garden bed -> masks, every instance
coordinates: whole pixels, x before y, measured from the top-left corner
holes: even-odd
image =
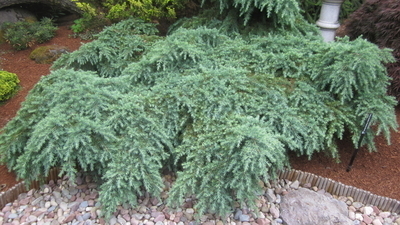
[[[400,133],[396,132],[392,132],[392,145],[387,145],[386,140],[380,136],[376,138],[378,152],[370,153],[364,148],[361,148],[351,172],[347,173],[346,168],[354,149],[352,144],[345,136],[345,140],[339,142],[341,159],[341,163],[337,163],[333,160],[322,153],[315,154],[310,161],[305,157],[301,157],[291,156],[291,163],[293,168],[299,170],[313,173],[320,176],[330,178],[338,181],[344,184],[360,188],[375,194],[396,199],[400,199],[400,187],[397,182],[400,176],[400,170],[398,163],[400,156],[400,149],[399,145]],[[41,76],[49,74],[49,69],[50,65],[44,64],[37,64],[32,60],[29,59],[29,55],[33,48],[17,52],[13,50],[6,44],[2,44],[0,47],[2,53],[1,58],[1,68],[10,72],[16,73],[21,81],[22,88],[15,97],[0,106],[0,127],[2,127],[15,116],[17,111],[31,88],[37,83]],[[56,44],[68,47],[72,51],[78,49],[83,40],[68,37],[73,33],[66,27],[60,27],[55,37],[49,42],[37,46]],[[6,166],[0,166],[0,184],[6,184],[5,191],[18,183],[14,174],[8,172]],[[400,112],[399,107],[397,109],[397,116]]]

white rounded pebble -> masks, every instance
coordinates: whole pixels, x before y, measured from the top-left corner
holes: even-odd
[[[356,213],[355,216],[356,220],[358,220],[363,221],[363,217],[361,213]]]
[[[351,220],[355,220],[356,219],[355,212],[351,211],[349,211],[349,215],[348,215]]]
[[[390,212],[381,212],[379,215],[380,217],[385,218],[389,217],[391,214]]]
[[[373,220],[372,224],[375,225],[382,225],[382,222],[378,219],[374,219],[376,220]]]
[[[51,203],[47,201],[46,203],[45,201],[45,208],[49,208],[51,205]]]
[[[364,209],[364,214],[368,215],[368,216],[372,214],[373,210],[373,208],[368,206],[365,206]]]
[[[193,208],[189,208],[185,210],[187,211],[185,212],[192,214],[194,213],[194,209]]]

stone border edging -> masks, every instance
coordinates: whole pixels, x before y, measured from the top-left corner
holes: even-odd
[[[286,179],[292,181],[298,180],[301,185],[308,184],[318,187],[319,189],[323,189],[332,195],[349,197],[353,197],[354,201],[360,202],[366,205],[373,205],[384,211],[389,211],[395,213],[400,213],[400,201],[398,200],[376,195],[364,190],[335,181],[329,178],[325,178],[317,175],[306,172],[301,171],[292,169],[293,170],[283,170],[278,172],[278,179]]]
[[[373,205],[385,211],[389,211],[395,213],[400,213],[400,201],[398,200],[376,195],[364,190],[335,181],[329,178],[325,178],[314,174],[297,170],[286,170],[278,171],[278,179],[285,179],[293,182],[297,180],[302,185],[307,184],[318,187],[318,189],[323,189],[332,195],[349,197],[353,197],[354,201],[360,202],[366,205]],[[26,186],[24,181],[22,181],[5,192],[0,192],[0,210],[8,203],[18,199],[19,194],[27,192]],[[55,180],[59,179],[59,168],[54,168],[49,171],[49,176],[45,179],[47,183],[51,180]],[[39,189],[40,185],[37,181],[32,183],[30,189]]]
[[[12,202],[17,199],[18,199],[19,194],[28,192],[27,186],[24,181],[22,181],[11,188],[4,192],[0,192],[0,209],[4,208],[6,204]],[[53,168],[49,171],[49,175],[44,179],[46,184],[47,183],[51,180],[56,180],[60,178],[58,175],[60,171],[59,168]],[[40,188],[40,184],[37,180],[31,183],[30,189],[38,189]]]

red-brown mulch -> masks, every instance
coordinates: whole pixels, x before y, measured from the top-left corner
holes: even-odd
[[[339,143],[341,159],[341,163],[337,163],[332,159],[326,156],[322,153],[315,154],[310,161],[305,157],[296,157],[292,154],[290,157],[292,168],[330,178],[339,182],[369,191],[375,194],[400,200],[400,133],[393,131],[392,134],[391,145],[387,145],[386,140],[381,136],[376,138],[378,152],[369,153],[364,147],[360,149],[350,172],[345,172],[354,149],[353,145],[347,138]],[[33,48],[21,51],[14,51],[7,43],[0,45],[0,52],[7,52],[4,54],[0,55],[1,68],[10,72],[16,73],[20,79],[22,88],[17,95],[4,104],[0,106],[0,127],[2,127],[15,116],[20,104],[25,98],[30,89],[37,83],[41,76],[49,74],[49,69],[50,65],[42,64],[37,64],[33,61],[29,59],[29,55]],[[39,46],[52,44],[56,44],[66,46],[72,51],[78,49],[81,44],[82,40],[68,37],[73,33],[67,26],[63,26],[57,31],[57,35],[50,41]],[[9,172],[5,166],[0,166],[0,184],[6,184],[8,189],[18,182],[14,174]],[[396,114],[400,115],[400,107],[397,107]],[[400,123],[398,115],[398,122]]]
[[[14,117],[28,93],[39,80],[43,76],[49,74],[50,64],[38,64],[29,58],[29,55],[33,49],[39,46],[53,45],[53,44],[67,47],[71,51],[77,50],[83,42],[88,42],[82,40],[70,37],[73,33],[67,26],[61,26],[56,32],[56,36],[48,42],[33,46],[27,50],[17,51],[13,50],[10,45],[4,43],[0,45],[0,69],[17,74],[20,81],[21,90],[11,99],[7,101],[2,105],[0,105],[0,127],[5,126],[7,122]],[[8,170],[4,165],[0,165],[0,184],[6,184],[6,187],[1,190],[0,191],[4,191],[10,188],[18,182],[14,173],[8,171]]]

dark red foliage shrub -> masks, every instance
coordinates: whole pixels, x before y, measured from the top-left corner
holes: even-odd
[[[396,98],[400,103],[400,49],[396,49],[393,53],[395,57],[396,61],[396,62],[388,64],[387,65],[388,73],[390,77],[391,75],[392,80],[390,85],[388,88],[388,94],[389,94],[396,97]]]
[[[397,61],[387,65],[389,76],[393,79],[388,89],[388,93],[396,97],[400,103],[400,0],[367,0],[362,6],[351,15],[345,23],[345,32],[352,40],[360,36],[381,47],[385,47],[394,49],[393,54]]]

